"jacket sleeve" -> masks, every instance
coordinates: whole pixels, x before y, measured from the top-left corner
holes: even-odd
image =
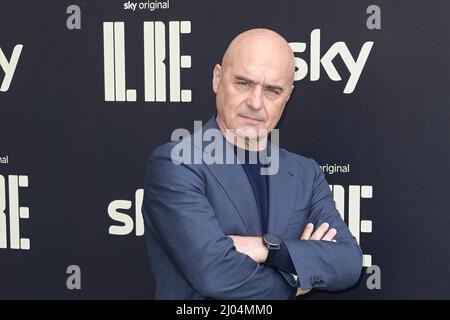
[[[225,235],[220,226],[214,211],[207,198],[205,182],[200,173],[186,165],[173,163],[167,150],[159,148],[153,154],[149,161],[146,176],[144,195],[143,210],[146,223],[150,223],[153,228],[147,228],[146,232],[154,231],[156,238],[175,267],[188,283],[204,297],[215,299],[287,299],[295,288],[288,283],[279,272],[274,269],[255,262],[246,255],[236,251],[232,239]]]
[[[314,160],[310,159],[315,172],[311,200],[310,210],[308,222],[313,223],[315,229],[325,222],[329,223],[330,227],[337,229],[337,234],[335,238],[336,242],[317,240],[284,240],[299,277],[299,281],[298,285],[303,288],[312,288],[316,287],[328,290],[341,290],[353,286],[358,280],[361,274],[362,266],[362,252],[356,240],[352,235],[336,209],[329,186],[322,171],[318,165]]]

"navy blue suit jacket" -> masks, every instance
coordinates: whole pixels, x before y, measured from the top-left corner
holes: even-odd
[[[152,271],[156,282],[155,299],[287,299],[295,286],[333,290],[345,289],[356,283],[360,276],[362,265],[362,256],[360,248],[337,211],[327,182],[322,171],[315,161],[273,146],[271,152],[279,152],[279,169],[277,174],[269,175],[269,208],[268,231],[278,235],[284,240],[298,275],[298,280],[294,281],[291,275],[254,261],[246,255],[236,251],[232,239],[226,235],[262,236],[261,223],[256,201],[251,186],[242,166],[238,164],[206,164],[199,158],[206,149],[207,141],[198,146],[192,138],[192,157],[197,157],[198,164],[173,163],[171,155],[176,142],[167,143],[157,148],[151,155],[146,174],[143,208],[146,238]],[[317,227],[324,222],[337,229],[336,242],[299,240],[308,221]],[[203,127],[203,131],[218,127],[214,117]],[[224,149],[232,147],[222,136]]]

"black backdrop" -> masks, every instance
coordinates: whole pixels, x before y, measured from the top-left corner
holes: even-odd
[[[310,80],[310,68],[304,79],[299,80],[279,126],[281,146],[291,151],[314,158],[320,165],[348,165],[349,172],[327,173],[328,181],[344,206],[345,220],[354,219],[360,243],[368,261],[379,268],[364,270],[355,288],[336,294],[318,292],[308,295],[305,299],[380,298],[450,298],[450,257],[448,229],[450,225],[450,184],[446,168],[450,159],[449,26],[450,2],[446,1],[229,1],[193,1],[171,0],[168,9],[125,11],[125,1],[2,1],[0,8],[0,47],[9,62],[16,44],[23,45],[11,83],[7,91],[0,92],[0,298],[153,298],[153,284],[143,238],[140,234],[139,191],[143,186],[145,163],[153,148],[169,140],[175,128],[193,129],[193,120],[207,121],[215,109],[211,80],[213,65],[219,62],[230,40],[245,29],[264,26],[279,32],[289,41],[306,43],[306,52],[295,54],[310,66],[311,31],[320,29],[321,57],[336,42],[343,41],[355,60],[365,42],[374,42],[354,91],[343,93],[350,74],[339,54],[332,62],[343,80],[333,82],[322,65],[318,81]],[[136,89],[136,101],[105,101],[104,22],[124,22],[126,79],[126,89]],[[161,21],[165,27],[167,101],[153,102],[144,100],[144,21]],[[190,25],[190,33],[180,33],[180,55],[191,55],[191,68],[181,68],[181,90],[191,90],[191,102],[169,102],[169,21],[179,21],[185,27]],[[68,289],[67,280],[72,274],[68,266],[77,266],[81,272],[81,289]],[[375,18],[381,29],[369,29],[366,22],[374,17],[369,5],[377,5],[380,15]],[[375,289],[367,285],[374,282],[374,271],[378,281]],[[126,220],[113,211],[121,212],[130,218]],[[72,11],[69,5],[76,5],[81,11]],[[69,27],[80,21],[80,29]],[[0,85],[5,73],[0,68]],[[355,208],[349,216],[349,207]]]

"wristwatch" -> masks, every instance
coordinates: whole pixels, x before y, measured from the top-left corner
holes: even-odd
[[[278,251],[280,249],[282,240],[276,235],[271,233],[266,233],[262,238],[263,244],[267,247],[268,251],[268,255],[266,260],[265,262],[266,264],[270,264],[272,262],[273,258]]]

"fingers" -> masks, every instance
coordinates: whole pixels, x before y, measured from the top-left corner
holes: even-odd
[[[301,240],[309,240],[311,236],[313,230],[313,226],[314,227],[312,223],[308,223],[304,230],[304,231],[301,237]]]
[[[329,229],[329,224],[325,222],[324,221],[314,233],[311,232],[314,230],[314,226],[312,223],[308,223],[304,230],[304,231],[301,237],[301,240],[320,240],[336,242],[334,239],[338,231],[334,228]]]
[[[311,288],[306,289],[298,287],[297,290],[296,296],[301,295],[303,295],[309,292],[310,290],[311,292]]]
[[[328,231],[322,239],[322,240],[329,241],[333,241],[333,240],[337,233],[337,230],[333,228],[329,229]],[[335,240],[334,242],[336,242]]]
[[[325,222],[324,223],[323,222],[312,235],[310,239],[311,240],[321,240],[324,235],[327,231],[329,227],[329,224]]]

